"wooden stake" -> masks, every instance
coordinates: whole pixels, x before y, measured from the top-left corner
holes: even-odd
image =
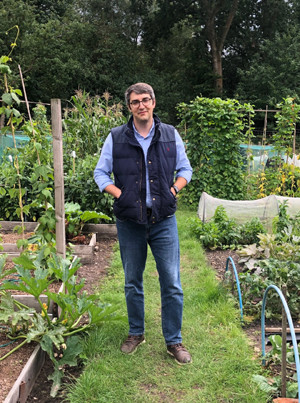
[[[293,158],[292,162],[295,166],[296,154],[296,123],[295,125],[293,137]]]
[[[266,137],[267,123],[268,107],[268,105],[266,105],[265,116],[264,122],[263,137],[262,142],[263,146],[265,145],[266,141]]]
[[[53,147],[54,171],[55,200],[56,233],[56,244],[57,254],[61,255],[64,259],[66,256],[65,227],[65,219],[64,196],[64,187],[63,164],[63,156],[62,133],[61,104],[60,99],[51,99],[51,117],[52,125]]]
[[[287,319],[285,310],[283,306],[282,307],[282,353],[281,374],[281,395],[282,397],[286,397],[286,365],[287,353],[286,349],[287,335]],[[285,283],[282,287],[282,292],[285,299],[287,294],[286,286]]]
[[[282,328],[280,327],[266,327],[265,329],[266,333],[282,333]],[[300,333],[300,328],[295,328],[294,330],[296,334],[299,333]],[[286,329],[287,333],[290,333],[290,328],[288,328]]]

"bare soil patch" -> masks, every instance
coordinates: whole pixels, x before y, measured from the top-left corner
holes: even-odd
[[[112,254],[113,246],[117,240],[114,239],[104,239],[97,242],[93,256],[92,262],[81,266],[77,273],[78,280],[85,278],[85,285],[83,289],[89,293],[94,293],[100,283],[102,278],[106,276]],[[31,344],[23,347],[17,352],[12,354],[10,357],[0,362],[0,401],[3,401],[9,392],[20,373],[34,349],[35,345]],[[51,402],[59,403],[63,401],[64,397],[63,390],[60,395],[54,398],[50,398],[50,390],[53,382],[47,380],[48,375],[53,372],[52,362],[46,358],[45,364],[27,401],[28,402],[37,402],[42,403]],[[75,378],[79,376],[81,368],[71,368],[66,373],[65,382],[69,382],[71,378]],[[16,234],[1,234],[4,243],[14,243],[21,237]],[[5,336],[5,329],[0,327],[0,345],[8,344],[8,340]],[[0,356],[2,356],[12,349],[17,344],[13,343],[1,348],[0,351]],[[9,265],[13,264],[9,261]]]
[[[29,232],[25,233],[24,234],[23,236],[17,233],[13,233],[9,232],[11,233],[0,233],[0,237],[2,238],[2,243],[14,243],[18,242],[16,241],[23,238],[26,239],[27,239],[34,234],[33,232]]]

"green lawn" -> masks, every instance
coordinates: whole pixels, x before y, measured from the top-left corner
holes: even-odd
[[[160,315],[160,293],[154,260],[150,252],[145,274],[146,341],[133,356],[123,355],[120,351],[120,346],[128,331],[127,323],[118,322],[106,324],[92,332],[86,340],[85,349],[87,364],[81,376],[69,391],[67,401],[74,403],[107,402],[237,402],[263,403],[268,401],[267,395],[263,394],[251,380],[253,374],[261,373],[260,362],[256,359],[240,326],[240,317],[237,304],[216,280],[213,270],[206,265],[203,251],[199,243],[191,237],[188,228],[188,221],[195,213],[180,210],[177,214],[181,248],[181,274],[184,296],[183,342],[192,354],[193,360],[192,364],[180,366],[167,354],[161,330]],[[123,273],[117,247],[109,275],[100,290],[104,301],[114,304],[119,303],[121,312],[126,315],[125,299],[123,289]]]

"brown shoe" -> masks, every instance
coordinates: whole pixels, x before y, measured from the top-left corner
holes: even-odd
[[[128,335],[128,336],[124,343],[122,344],[121,349],[122,352],[127,354],[131,354],[135,352],[137,348],[140,344],[145,343],[145,340],[144,335],[136,336],[132,335]]]
[[[182,365],[193,362],[190,354],[187,350],[182,344],[183,343],[177,343],[179,344],[169,345],[167,347],[167,353],[174,357],[176,361],[179,365]]]

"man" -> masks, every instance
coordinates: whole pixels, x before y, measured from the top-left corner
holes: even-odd
[[[132,115],[128,123],[119,127],[112,129],[103,146],[100,158],[94,172],[94,178],[101,191],[105,191],[115,198],[114,207],[121,257],[125,275],[125,293],[129,324],[129,335],[121,347],[121,352],[129,354],[133,353],[140,344],[145,342],[144,331],[144,305],[143,276],[147,255],[147,245],[149,244],[155,260],[160,282],[162,311],[162,329],[167,347],[167,352],[174,357],[179,364],[191,363],[191,356],[182,343],[181,331],[183,302],[183,295],[180,280],[179,243],[175,216],[176,206],[176,195],[191,179],[192,169],[186,155],[184,145],[178,133],[173,126],[163,124],[153,112],[156,105],[155,95],[151,86],[144,83],[138,83],[129,87],[125,93],[125,97],[128,108]],[[114,183],[111,177],[111,172],[114,176]]]

